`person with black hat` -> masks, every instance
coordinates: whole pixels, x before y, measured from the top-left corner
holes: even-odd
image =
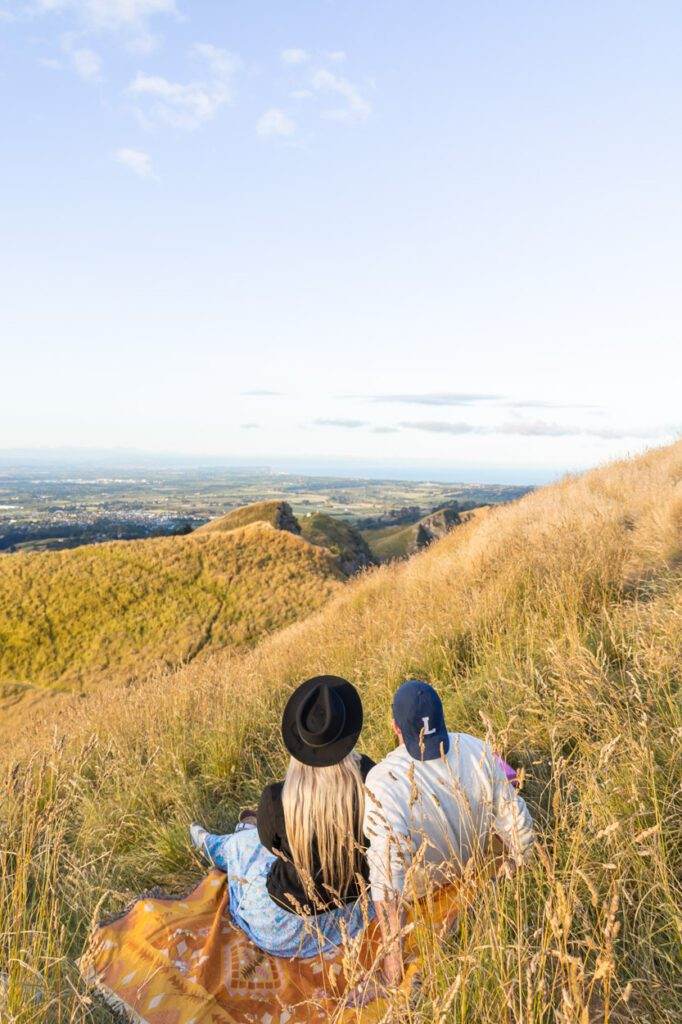
[[[524,802],[507,779],[503,764],[486,743],[468,734],[448,732],[439,695],[427,682],[412,679],[400,686],[393,698],[393,729],[399,745],[368,774],[366,785],[364,831],[369,840],[368,858],[371,894],[388,952],[384,960],[384,981],[393,986],[402,978],[401,931],[405,908],[413,898],[422,897],[432,885],[437,887],[458,878],[470,858],[485,851],[494,837],[502,841],[509,868],[526,861],[534,841],[533,822]]]
[[[351,683],[337,676],[317,676],[301,684],[292,694],[282,716],[282,738],[291,757],[285,780],[265,787],[255,817],[246,816],[231,836],[212,835],[195,823],[190,829],[192,843],[228,874],[231,917],[262,950],[281,956],[313,956],[339,946],[344,932],[352,938],[374,914],[365,891],[369,875],[362,827],[364,816],[364,781],[374,762],[354,751],[362,727],[363,713],[359,694]]]

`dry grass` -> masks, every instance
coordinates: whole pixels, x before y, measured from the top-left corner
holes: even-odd
[[[342,575],[331,554],[260,521],[248,526],[227,532],[91,545],[65,551],[9,556],[0,560],[0,688],[28,684],[74,689],[86,689],[97,683],[137,679],[157,667],[175,667],[219,646],[246,647],[264,635],[318,609],[334,592]]]
[[[381,568],[345,588],[325,609],[238,656],[221,654],[136,688],[110,694],[105,707],[90,696],[42,737],[29,761],[13,750],[0,817],[0,960],[10,978],[1,1019],[12,1024],[111,1020],[82,993],[73,964],[95,914],[119,906],[152,883],[182,886],[201,871],[187,844],[185,828],[196,817],[215,830],[231,828],[239,805],[250,801],[284,766],[276,724],[289,687],[321,669],[346,675],[359,684],[367,711],[362,747],[376,757],[390,746],[387,710],[393,689],[406,675],[424,675],[441,688],[451,728],[489,734],[510,762],[524,771],[526,796],[538,822],[540,839],[536,861],[513,879],[483,890],[451,939],[441,942],[427,927],[422,938],[427,965],[420,996],[402,1015],[413,1024],[452,1021],[475,1024],[565,1024],[630,1020],[671,1024],[680,1019],[680,878],[682,874],[680,773],[681,725],[679,701],[682,606],[682,444],[547,488],[464,526],[408,563]],[[36,984],[48,995],[39,1003],[29,995]]]

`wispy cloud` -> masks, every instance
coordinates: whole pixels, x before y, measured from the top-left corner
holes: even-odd
[[[503,403],[507,408],[518,409],[569,409],[594,410],[599,408],[591,404],[577,403],[569,403],[557,401],[531,400],[510,400]]]
[[[286,112],[279,108],[271,108],[262,115],[257,122],[256,127],[257,134],[262,137],[283,136],[291,136],[296,131],[296,123]]]
[[[372,433],[383,434],[387,434],[396,433],[400,432],[400,428],[395,426],[376,426],[372,428]]]
[[[299,89],[293,90],[290,94],[291,98],[298,100],[311,98],[313,95],[312,91],[308,89]]]
[[[156,47],[158,40],[149,29],[149,21],[160,16],[177,16],[178,12],[175,0],[36,0],[31,7],[33,13],[54,14],[72,14],[83,32],[114,32],[124,35],[128,49],[139,54],[148,53]]]
[[[334,94],[343,98],[346,102],[345,106],[325,111],[325,117],[341,121],[365,121],[371,113],[371,107],[369,103],[361,94],[357,86],[344,77],[337,75],[326,69],[319,69],[313,74],[312,81],[313,88],[318,92]]]
[[[584,427],[536,420],[512,422],[489,426],[479,425],[463,422],[433,421],[404,421],[399,425],[404,428],[439,434],[458,435],[470,434],[485,435],[512,435],[530,437],[587,437],[610,440],[631,438],[636,439],[653,439],[668,436],[675,431],[670,428],[646,428],[628,427],[600,428]]]
[[[347,58],[346,52],[342,50],[336,50],[332,51],[325,52],[326,59],[335,63],[340,63],[344,62]]]
[[[310,57],[306,50],[299,48],[289,48],[283,50],[280,55],[282,62],[289,65],[300,65],[309,61]]]
[[[245,430],[249,430],[260,429],[261,424],[254,422],[249,422],[241,424],[241,429]]]
[[[70,60],[73,67],[80,78],[87,81],[93,81],[99,79],[101,68],[101,58],[96,52],[89,48],[78,48],[70,51]]]
[[[176,0],[37,0],[36,9],[43,12],[52,12],[73,11],[89,26],[99,30],[117,30],[123,28],[139,28],[150,18],[157,15],[168,15],[177,14]]]
[[[379,403],[411,404],[433,406],[462,406],[497,400],[503,397],[497,394],[458,392],[438,392],[436,393],[389,394],[380,394],[369,396],[371,401]]]
[[[448,434],[457,435],[469,433],[485,432],[482,428],[478,428],[474,425],[463,422],[453,423],[445,421],[402,421],[399,426],[408,429],[413,429],[433,433]]]
[[[153,179],[155,176],[152,168],[151,157],[146,152],[130,148],[121,148],[116,151],[115,156],[116,161],[125,166],[140,178],[147,179]]]
[[[540,436],[557,437],[582,436],[608,440],[624,439],[628,438],[639,439],[654,439],[668,436],[674,432],[674,428],[666,427],[583,427],[576,425],[566,425],[538,420],[533,421],[505,423],[494,429],[499,433],[526,436]]]
[[[333,427],[355,429],[362,427],[367,426],[366,421],[353,419],[337,418],[322,418],[314,420],[314,424],[318,426]]]
[[[99,53],[89,47],[81,45],[82,34],[75,32],[63,32],[60,37],[60,44],[67,63],[57,60],[42,60],[43,65],[56,69],[68,66],[84,81],[98,81],[101,76],[102,61]]]
[[[179,128],[194,129],[213,118],[221,107],[231,101],[233,94],[233,79],[241,64],[238,57],[211,44],[194,44],[190,51],[190,56],[193,61],[202,66],[205,73],[201,78],[185,83],[174,82],[160,76],[138,72],[128,88],[129,93],[149,103],[148,111],[152,118]]]
[[[267,397],[272,396],[282,396],[283,392],[274,390],[264,389],[258,388],[242,391],[240,395],[247,396]]]

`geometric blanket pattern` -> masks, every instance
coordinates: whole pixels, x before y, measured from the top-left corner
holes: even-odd
[[[79,964],[84,980],[107,1004],[137,1024],[325,1024],[331,1020],[371,1024],[385,1015],[385,1002],[379,998],[361,1010],[343,1009],[343,997],[359,978],[370,975],[381,955],[381,939],[376,920],[340,949],[317,957],[284,959],[261,952],[232,921],[228,913],[228,892],[226,874],[213,869],[187,897],[172,898],[159,894],[141,897],[124,915],[95,929]],[[429,928],[447,929],[459,911],[453,886],[439,891],[429,904]],[[417,929],[413,928],[405,940],[406,952],[413,962],[404,982],[408,988],[418,968]]]

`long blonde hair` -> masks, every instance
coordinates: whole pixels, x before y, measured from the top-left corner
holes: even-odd
[[[286,832],[293,862],[308,897],[313,898],[314,880],[313,851],[316,846],[321,868],[322,884],[333,895],[344,896],[360,867],[362,854],[359,848],[364,812],[364,788],[359,766],[361,757],[353,751],[339,763],[328,767],[310,767],[291,757],[285,779],[282,796]]]

